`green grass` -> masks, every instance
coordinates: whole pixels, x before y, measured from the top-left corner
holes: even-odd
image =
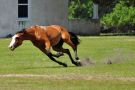
[[[17,78],[19,79],[13,78],[7,78],[5,79],[6,78],[0,80],[0,82],[1,82],[5,81],[3,82],[5,83],[0,83],[0,86],[1,90],[134,90],[135,86],[135,83],[133,82],[126,82],[111,80],[112,81],[108,80],[101,80],[103,81],[97,80],[93,80],[89,81],[85,80],[49,80],[30,78]],[[4,87],[3,85],[4,84]]]
[[[32,78],[26,77],[0,77],[0,90],[134,90],[135,86],[135,80],[122,80],[124,79],[117,80],[117,78],[127,78],[131,79],[135,77],[135,37],[133,36],[127,37],[129,36],[124,36],[118,37],[120,36],[113,37],[109,36],[107,37],[103,36],[105,37],[81,37],[81,43],[78,48],[78,53],[80,57],[80,59],[85,59],[83,58],[89,57],[90,59],[94,64],[84,67],[77,67],[72,64],[71,63],[67,55],[64,56],[59,58],[60,61],[67,63],[69,67],[66,68],[61,66],[56,63],[52,62],[49,58],[36,48],[28,41],[25,41],[23,45],[18,48],[13,52],[11,52],[8,48],[8,44],[10,43],[10,39],[0,39],[0,75],[3,74],[27,74],[42,75],[46,75],[50,76],[49,78],[39,77],[30,77]],[[83,79],[82,77],[88,77],[86,76],[90,76],[95,77],[91,79]],[[74,56],[74,54],[72,50],[69,46],[65,45],[64,46],[65,48],[69,48],[70,49],[73,56]],[[54,78],[53,78],[53,74],[57,77],[64,77],[60,79]],[[109,61],[113,62],[111,63],[113,64],[105,64]],[[79,79],[74,79],[74,77],[77,78],[75,77],[80,77]],[[112,77],[112,79],[107,79],[108,77]],[[101,78],[96,78],[97,77],[103,77],[103,79]],[[68,78],[72,78],[73,79],[66,79]]]

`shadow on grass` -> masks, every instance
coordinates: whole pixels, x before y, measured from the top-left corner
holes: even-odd
[[[39,69],[52,68],[70,68],[73,67],[71,68],[76,67],[78,66],[70,66],[66,67],[60,66],[47,66],[43,67],[27,67],[23,69]]]

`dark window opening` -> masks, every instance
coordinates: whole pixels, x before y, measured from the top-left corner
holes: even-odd
[[[28,16],[28,6],[26,5],[19,5],[18,8],[18,17],[21,18],[27,18]]]
[[[18,0],[18,4],[28,4],[28,0]]]
[[[28,0],[18,0],[18,18],[28,18]]]

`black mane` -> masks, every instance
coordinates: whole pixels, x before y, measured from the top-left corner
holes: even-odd
[[[24,28],[21,30],[16,32],[16,34],[19,33],[24,33],[26,30],[26,28]]]

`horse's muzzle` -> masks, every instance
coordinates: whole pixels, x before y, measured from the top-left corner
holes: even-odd
[[[14,51],[15,48],[12,46],[8,48],[12,51]]]

